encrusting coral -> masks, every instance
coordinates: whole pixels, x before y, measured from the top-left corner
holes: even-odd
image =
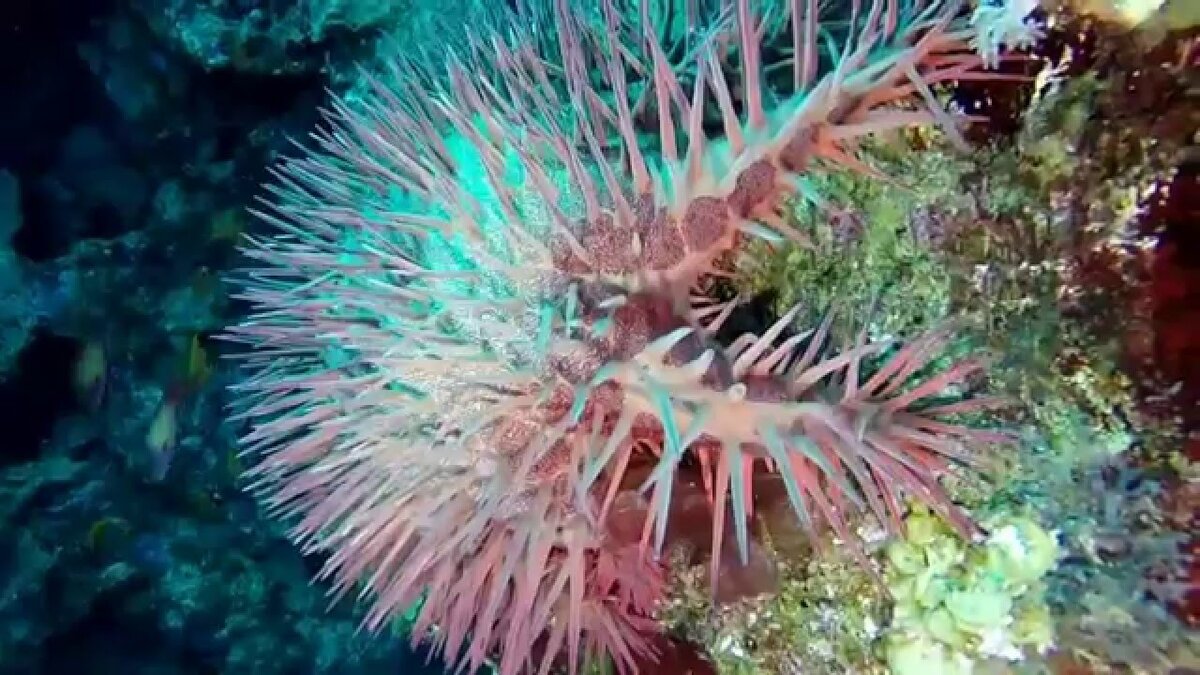
[[[955,334],[950,324],[906,342],[870,339],[866,330],[838,351],[828,342],[829,320],[809,332],[795,332],[793,309],[764,331],[720,345],[713,336],[739,304],[704,297],[700,288],[747,239],[806,242],[782,214],[789,199],[827,204],[804,177],[816,169],[876,173],[855,155],[859,139],[879,132],[934,123],[955,139],[964,116],[945,110],[930,88],[964,79],[993,77],[972,45],[976,32],[957,2],[882,0],[857,3],[821,24],[816,0],[769,4],[732,0],[689,24],[684,61],[672,62],[644,15],[608,0],[586,17],[557,0],[531,24],[498,9],[444,63],[402,57],[361,107],[338,102],[312,153],[283,162],[261,216],[276,233],[252,239],[245,252],[259,264],[242,275],[243,294],[256,310],[228,336],[253,347],[245,357],[252,374],[237,387],[251,429],[244,440],[254,486],[279,516],[296,519],[295,539],[329,556],[324,572],[342,594],[359,587],[375,599],[366,624],[375,630],[422,599],[412,634],[419,640],[433,627],[440,652],[472,671],[494,657],[502,674],[610,658],[623,673],[653,654],[646,640],[666,587],[659,554],[667,541],[680,466],[696,466],[711,508],[712,586],[729,530],[745,564],[757,473],[776,475],[805,530],[829,528],[864,562],[846,515],[860,509],[899,531],[907,498],[926,504],[967,536],[977,529],[946,495],[937,479],[950,463],[978,464],[1005,434],[963,426],[953,417],[988,409],[996,400],[970,396],[962,383],[986,365],[969,358],[931,375],[929,366]],[[559,51],[543,48],[552,29]]]
[[[1003,517],[989,523],[991,534],[987,540],[969,547],[924,509],[915,509],[907,518],[907,536],[890,544],[887,551],[889,588],[896,602],[892,624],[885,640],[885,658],[895,675],[914,673],[971,673],[976,660],[991,657],[1020,661],[1026,649],[1044,653],[1053,642],[1053,629],[1041,579],[1055,566],[1060,553],[1056,537],[1026,517]]]

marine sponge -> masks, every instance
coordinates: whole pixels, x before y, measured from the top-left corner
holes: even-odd
[[[295,536],[307,549],[329,553],[325,570],[341,594],[357,587],[375,599],[366,624],[375,630],[423,598],[413,637],[432,629],[441,652],[473,671],[495,656],[502,674],[580,664],[586,654],[612,659],[623,673],[654,656],[645,639],[665,582],[657,555],[667,538],[677,471],[682,462],[698,464],[711,505],[714,586],[724,533],[731,529],[745,561],[755,472],[776,471],[804,527],[832,526],[853,546],[847,512],[861,506],[898,529],[904,495],[928,503],[966,534],[974,529],[936,480],[950,462],[980,460],[979,446],[1006,437],[954,424],[945,417],[988,408],[993,400],[964,398],[960,384],[985,365],[973,358],[928,376],[933,360],[954,334],[948,325],[906,344],[861,337],[839,353],[827,345],[828,322],[808,333],[794,333],[791,311],[761,335],[744,335],[726,347],[711,338],[737,305],[703,298],[698,285],[747,237],[803,241],[779,213],[789,198],[820,200],[803,179],[817,165],[873,173],[855,154],[856,139],[870,133],[934,122],[956,135],[958,120],[940,106],[930,87],[971,76],[980,63],[955,2],[878,0],[830,23],[821,49],[816,0],[771,4],[764,14],[749,0],[726,2],[688,31],[689,67],[670,62],[649,24],[607,0],[586,20],[560,0],[535,15],[551,23],[516,21],[499,8],[442,58],[400,57],[388,77],[372,77],[372,96],[360,108],[337,102],[311,153],[282,163],[260,216],[276,233],[249,239],[243,296],[255,309],[229,336],[250,345],[248,378],[237,387],[251,428],[244,441],[254,485],[274,513],[297,521]],[[759,46],[790,41],[790,55],[769,67]],[[630,466],[645,457],[653,466],[640,486]],[[645,97],[630,91],[635,76],[649,89]]]

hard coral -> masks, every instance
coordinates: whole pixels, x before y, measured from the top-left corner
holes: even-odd
[[[429,59],[400,58],[391,84],[373,81],[373,98],[359,110],[338,102],[313,154],[284,162],[261,216],[277,234],[251,240],[243,294],[257,309],[230,337],[251,345],[249,378],[238,387],[253,427],[245,439],[255,485],[276,513],[299,520],[294,536],[309,549],[329,552],[325,572],[343,593],[360,584],[376,599],[366,623],[376,629],[426,595],[414,635],[433,627],[443,653],[472,670],[496,656],[502,674],[565,663],[574,670],[586,654],[613,658],[620,671],[633,671],[663,591],[663,570],[655,555],[665,539],[677,467],[689,455],[701,466],[713,516],[713,584],[725,530],[731,529],[745,560],[754,471],[776,470],[806,528],[830,525],[852,546],[847,510],[856,503],[897,525],[902,495],[928,502],[966,533],[972,527],[936,483],[948,460],[974,461],[969,445],[1001,438],[944,421],[941,416],[982,409],[989,400],[926,403],[981,367],[971,360],[909,387],[951,336],[944,328],[902,347],[861,337],[840,355],[828,352],[826,323],[811,334],[791,334],[792,312],[766,331],[721,347],[710,337],[736,307],[694,297],[699,282],[746,237],[802,240],[779,213],[783,202],[797,196],[820,202],[802,178],[817,162],[872,173],[854,154],[857,137],[935,121],[954,133],[957,120],[940,106],[930,86],[971,76],[979,63],[956,3],[878,0],[822,27],[828,51],[818,48],[818,2],[794,0],[759,13],[750,0],[720,3],[719,13],[693,18],[688,68],[670,64],[653,29],[608,0],[586,19],[559,0],[542,12],[554,26],[493,16],[448,55],[445,75]],[[628,482],[630,459],[648,452],[658,462],[640,491]],[[761,42],[790,41],[790,54],[778,64],[765,64]],[[655,125],[655,152],[644,151],[642,126]],[[542,51],[548,29],[557,34],[558,54]],[[630,78],[643,78],[649,94],[635,99]],[[713,113],[722,136],[707,137]]]

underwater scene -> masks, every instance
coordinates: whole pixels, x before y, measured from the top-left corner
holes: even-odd
[[[1200,0],[4,0],[0,19],[0,416],[0,675],[388,675],[1197,675],[1200,667]]]

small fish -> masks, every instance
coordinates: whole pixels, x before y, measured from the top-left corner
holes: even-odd
[[[186,352],[182,386],[190,391],[201,387],[212,374],[212,368],[207,350],[204,347],[199,334],[193,334],[189,340]]]
[[[97,409],[102,401],[106,388],[108,367],[106,351],[100,342],[93,341],[87,343],[80,352],[74,368],[74,383],[77,394],[82,402],[91,410]]]
[[[157,482],[164,479],[169,471],[176,447],[177,441],[177,402],[174,396],[168,396],[161,405],[152,422],[146,436],[146,445],[152,456],[151,469],[151,479]]]

